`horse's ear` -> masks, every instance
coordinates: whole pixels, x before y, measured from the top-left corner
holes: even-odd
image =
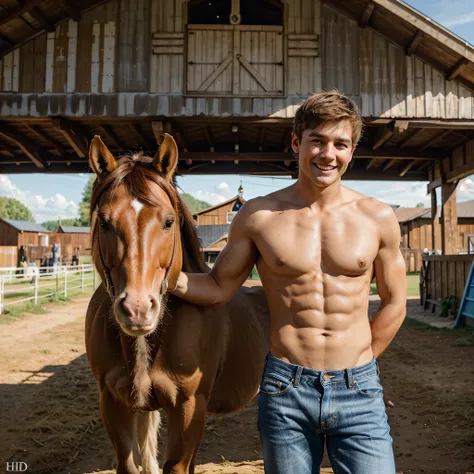
[[[171,135],[165,133],[160,137],[159,148],[153,159],[153,165],[160,175],[161,175],[169,182],[171,182],[178,162],[178,149],[175,141]]]
[[[95,135],[90,145],[89,152],[89,162],[90,166],[95,173],[100,178],[110,173],[117,168],[117,162],[112,154],[106,146],[101,139],[99,135]]]

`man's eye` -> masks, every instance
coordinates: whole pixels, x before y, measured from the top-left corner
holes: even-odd
[[[172,226],[174,222],[174,220],[173,219],[169,219],[165,221],[165,227],[166,229],[170,229]]]

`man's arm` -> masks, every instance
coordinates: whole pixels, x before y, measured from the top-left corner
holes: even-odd
[[[229,301],[238,289],[248,277],[256,261],[258,253],[251,236],[254,218],[252,201],[247,201],[237,213],[232,221],[229,231],[227,244],[220,253],[213,267],[209,273],[180,273],[176,289],[172,293],[192,303],[205,306],[219,306]]]
[[[391,208],[384,206],[379,215],[377,224],[379,229],[380,242],[379,251],[375,261],[376,284],[381,301],[380,307],[371,321],[372,341],[372,348],[375,358],[379,357],[392,341],[404,320],[406,313],[406,266],[400,250],[400,226]]]

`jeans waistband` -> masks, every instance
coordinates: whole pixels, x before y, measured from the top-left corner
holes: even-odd
[[[292,379],[294,384],[298,386],[301,377],[307,377],[318,378],[323,385],[331,383],[336,383],[345,382],[351,388],[355,380],[364,378],[379,374],[379,369],[377,361],[373,357],[370,362],[360,366],[338,370],[321,371],[290,363],[276,357],[269,353],[266,357],[264,371],[272,370],[282,375],[287,376]]]

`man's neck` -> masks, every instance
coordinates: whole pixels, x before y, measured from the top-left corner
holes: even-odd
[[[295,185],[295,189],[299,197],[305,205],[315,211],[321,211],[335,206],[343,201],[342,192],[343,187],[340,179],[329,186],[325,187],[318,186],[316,185],[304,175],[300,175]]]

